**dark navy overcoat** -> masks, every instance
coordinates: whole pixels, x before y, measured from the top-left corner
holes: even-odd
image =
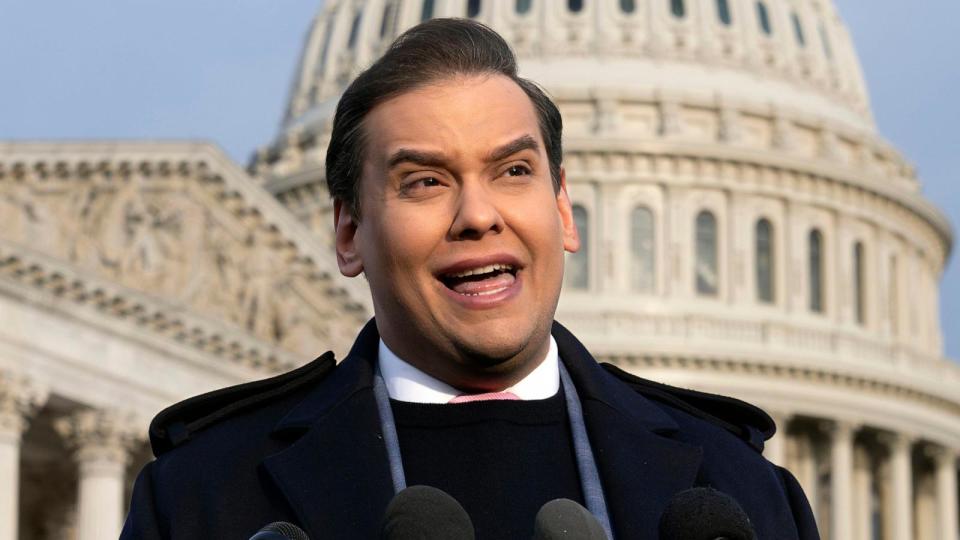
[[[330,352],[300,369],[274,378],[226,389],[187,400],[162,412],[151,425],[151,442],[157,459],[145,466],[137,478],[121,539],[248,539],[264,525],[276,521],[294,522],[316,540],[375,538],[386,506],[394,494],[372,387],[379,337],[373,320],[361,332],[348,356],[337,366]],[[711,486],[735,498],[751,519],[760,540],[819,539],[812,513],[799,485],[789,472],[768,462],[760,453],[764,439],[774,432],[772,421],[761,410],[736,400],[668,387],[632,376],[607,365],[601,366],[567,330],[555,323],[553,331],[561,357],[580,395],[584,417],[617,539],[656,539],[658,518],[673,495],[692,486]]]

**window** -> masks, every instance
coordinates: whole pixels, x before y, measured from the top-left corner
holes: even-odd
[[[772,35],[772,29],[767,8],[764,2],[758,1],[756,4],[757,15],[759,24],[763,32],[768,35]]]
[[[577,13],[583,9],[583,0],[567,0],[568,9],[572,12]]]
[[[424,0],[421,9],[421,22],[429,20],[433,17],[434,9],[434,0]]]
[[[796,41],[800,47],[805,47],[805,37],[801,21],[799,17],[796,13],[792,13],[792,19]]]
[[[830,43],[829,38],[826,32],[825,28],[822,23],[818,25],[818,30],[820,35],[824,53],[826,58],[832,58],[832,49]]]
[[[516,13],[521,14],[525,14],[529,12],[532,6],[532,0],[516,0],[515,5],[515,9]]]
[[[755,232],[756,293],[758,301],[768,303],[774,303],[774,277],[773,228],[771,223],[767,218],[762,218],[756,223]]]
[[[859,325],[864,325],[866,321],[865,300],[865,274],[864,247],[862,242],[859,241],[854,244],[853,253],[853,285],[854,305],[856,320]]]
[[[716,219],[710,211],[702,211],[696,216],[695,267],[696,290],[699,295],[712,296],[717,296],[719,282],[718,278],[717,235]]]
[[[889,260],[888,295],[890,330],[894,336],[899,335],[900,322],[899,305],[899,285],[898,281],[899,277],[898,262],[896,255],[892,255]]]
[[[355,47],[359,32],[360,23],[362,19],[362,11],[358,11],[355,15],[352,22],[349,35],[348,42],[348,49],[352,49]]]
[[[636,207],[631,214],[631,284],[633,290],[641,292],[652,293],[655,288],[655,247],[653,214],[649,208],[643,207]]]
[[[467,16],[470,18],[474,18],[478,16],[480,12],[481,8],[481,0],[468,0],[467,7]]]
[[[671,0],[670,3],[671,8],[671,12],[675,17],[679,18],[683,18],[685,15],[685,5],[684,0]]]
[[[730,26],[732,23],[731,12],[730,12],[728,0],[716,0],[716,6],[718,18],[723,25]]]
[[[824,313],[823,278],[823,239],[822,234],[817,228],[810,231],[808,239],[809,289],[809,306],[811,311],[818,313]]]
[[[328,61],[328,55],[333,32],[334,24],[336,18],[334,14],[330,14],[325,28],[320,57],[319,71],[322,73]]]
[[[395,4],[391,2],[384,7],[379,34],[381,38],[386,37],[388,32],[392,30],[395,11]]]
[[[632,14],[636,8],[636,4],[635,0],[620,0],[619,3],[621,11],[626,14]]]
[[[588,217],[586,209],[580,205],[573,205],[573,212],[574,221],[578,231],[580,239],[580,248],[576,253],[570,254],[564,276],[565,282],[570,288],[586,290],[589,285],[589,238]]]

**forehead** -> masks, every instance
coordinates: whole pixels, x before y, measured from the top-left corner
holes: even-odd
[[[530,98],[513,80],[498,74],[457,76],[437,81],[398,95],[376,106],[367,116],[364,122],[366,141],[366,161],[380,165],[389,155],[403,148],[427,149],[442,152],[452,158],[465,158],[478,155],[505,142],[524,135],[532,136],[542,150],[543,146],[536,112]]]

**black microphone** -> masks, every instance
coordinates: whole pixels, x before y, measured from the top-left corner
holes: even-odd
[[[756,540],[756,535],[748,517],[736,501],[730,496],[712,488],[698,487],[680,492],[671,499],[661,517],[659,527],[661,540]]]
[[[287,522],[276,522],[266,525],[249,540],[309,540],[308,535],[301,529],[295,525]]]
[[[533,540],[609,540],[597,519],[583,506],[571,500],[562,498],[553,500],[545,504],[536,514]]]
[[[473,525],[466,511],[453,497],[439,489],[427,486],[411,486],[399,492],[388,505],[383,520],[380,537],[389,540],[474,540],[475,534]]]

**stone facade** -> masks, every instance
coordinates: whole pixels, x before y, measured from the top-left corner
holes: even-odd
[[[663,382],[737,396],[765,407],[781,426],[765,453],[794,472],[810,496],[825,539],[958,539],[957,460],[960,447],[960,369],[943,356],[938,316],[938,283],[954,239],[945,217],[922,195],[913,167],[875,130],[863,77],[848,34],[830,0],[328,0],[311,25],[280,134],[243,170],[208,143],[0,143],[0,430],[0,539],[115,537],[134,474],[147,459],[146,423],[162,408],[185,397],[291,368],[330,348],[342,355],[372,310],[364,282],[340,278],[331,252],[331,209],[324,183],[323,164],[333,110],[342,87],[404,30],[426,17],[472,16],[500,31],[518,51],[522,74],[544,85],[564,114],[565,168],[586,248],[568,259],[568,279],[557,314],[600,359]]]

